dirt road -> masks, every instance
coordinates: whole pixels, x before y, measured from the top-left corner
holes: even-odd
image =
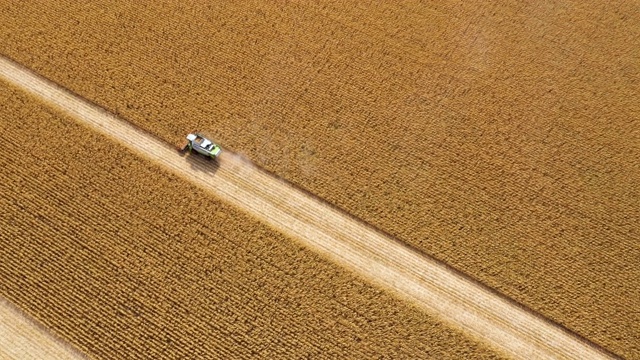
[[[44,328],[30,319],[16,308],[0,297],[0,358],[8,360],[13,359],[19,360],[34,359],[53,359],[59,360],[68,359],[85,359],[85,357],[60,339],[53,336]]]
[[[2,57],[0,61],[0,75],[6,81],[36,96],[48,104],[70,115],[80,123],[126,145],[140,155],[161,164],[171,171],[267,223],[335,262],[354,271],[370,281],[390,290],[407,300],[515,358],[529,359],[538,358],[608,358],[607,354],[559,327],[534,315],[443,265],[414,251],[317,199],[258,169],[238,155],[226,153],[220,158],[220,166],[215,173],[198,170],[179,156],[174,148],[94,105]]]

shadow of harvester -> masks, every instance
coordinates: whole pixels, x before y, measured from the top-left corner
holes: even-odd
[[[190,164],[192,170],[205,173],[210,175],[214,175],[220,166],[218,160],[212,159],[197,153],[194,151],[179,151],[180,155]]]

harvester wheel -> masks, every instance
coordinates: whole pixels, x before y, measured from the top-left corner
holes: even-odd
[[[191,151],[190,146],[190,145],[191,144],[187,143],[182,146],[178,148],[179,152],[184,153],[182,154],[186,153],[187,150]]]

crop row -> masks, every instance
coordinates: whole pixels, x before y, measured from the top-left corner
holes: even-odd
[[[144,6],[116,1],[83,6],[61,2],[43,9],[37,5],[5,4],[2,12],[5,25],[0,51],[166,140],[177,144],[190,129],[207,129],[221,144],[244,154],[259,165],[321,197],[361,219],[442,260],[530,308],[627,358],[640,356],[633,340],[640,337],[637,288],[638,233],[640,192],[635,180],[640,176],[637,122],[637,56],[626,49],[638,48],[638,14],[630,9],[612,11],[591,2],[548,7],[542,5],[457,3],[387,5],[351,7],[343,3],[278,5],[259,2],[236,4],[170,4]]]
[[[290,240],[187,183],[134,156],[124,148],[42,108],[37,102],[5,87],[0,93],[3,119],[1,139],[6,145],[0,158],[0,206],[2,210],[0,233],[0,295],[11,300],[87,353],[100,358],[174,358],[178,357],[229,358],[329,358],[340,357],[371,358],[381,354],[394,358],[413,358],[426,355],[457,358],[466,354],[491,357],[491,353],[455,331],[370,286],[303,249]]]

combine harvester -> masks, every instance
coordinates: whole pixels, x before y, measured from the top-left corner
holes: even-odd
[[[219,156],[222,151],[221,147],[212,141],[208,139],[202,135],[198,133],[191,133],[186,136],[187,141],[186,145],[183,146],[181,150],[182,152],[186,152],[187,150],[191,153],[192,150],[205,156],[211,159],[215,159]]]

